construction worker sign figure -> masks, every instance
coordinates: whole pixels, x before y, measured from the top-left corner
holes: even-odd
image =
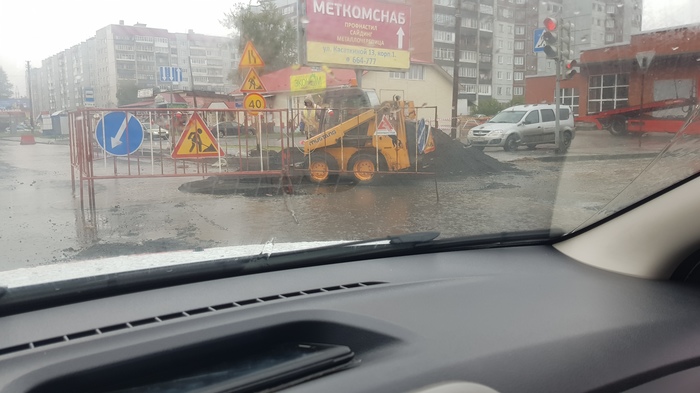
[[[189,149],[189,153],[192,153],[195,148],[197,153],[206,152],[212,152],[216,151],[216,147],[212,144],[208,145],[205,149],[202,149],[203,145],[202,138],[201,136],[203,132],[202,128],[197,128],[196,132],[193,131],[189,133],[187,138],[191,141],[191,145]]]
[[[193,158],[218,157],[221,153],[218,143],[204,122],[198,114],[194,113],[187,124],[184,131],[173,150],[172,157],[178,159]]]

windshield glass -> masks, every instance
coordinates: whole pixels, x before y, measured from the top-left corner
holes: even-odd
[[[700,125],[697,112],[700,9],[691,0],[386,0],[210,0],[205,6],[182,0],[164,3],[123,0],[56,2],[4,1],[0,37],[0,186],[3,256],[0,266],[0,284],[61,281],[67,277],[249,256],[268,257],[287,251],[421,232],[439,233],[437,240],[487,239],[490,234],[575,233],[699,172]],[[483,123],[519,124],[527,113],[535,113],[523,127],[500,127]]]
[[[502,111],[487,122],[492,123],[518,123],[522,119],[526,112],[524,111]]]

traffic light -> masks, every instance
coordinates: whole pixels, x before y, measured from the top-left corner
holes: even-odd
[[[546,31],[542,34],[542,38],[545,43],[543,50],[547,57],[551,59],[555,59],[559,58],[559,50],[556,45],[558,38],[557,32],[558,28],[558,24],[556,19],[549,17],[544,20],[544,26]]]
[[[574,55],[573,50],[573,36],[574,24],[570,22],[566,22],[559,25],[560,41],[560,53],[562,61],[567,61],[573,58]]]
[[[564,79],[570,79],[574,77],[577,73],[578,72],[576,68],[578,64],[576,60],[567,60],[565,63]]]

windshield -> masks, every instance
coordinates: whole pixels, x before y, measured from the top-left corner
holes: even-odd
[[[492,123],[518,123],[522,119],[526,112],[524,111],[502,111],[487,122]]]
[[[437,241],[488,241],[490,235],[573,234],[697,173],[700,168],[697,112],[700,15],[691,0],[432,0],[345,0],[211,0],[202,5],[180,0],[165,3],[122,0],[56,2],[4,1],[0,37],[0,234],[3,246],[0,287],[16,282],[50,282],[71,276],[195,263],[249,256],[270,258],[282,252],[421,232],[438,233]],[[525,120],[526,126],[482,131],[484,122],[514,124]]]

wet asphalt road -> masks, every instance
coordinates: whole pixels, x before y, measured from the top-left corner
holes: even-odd
[[[669,136],[646,138],[640,146],[636,138],[614,138],[602,131],[580,132],[565,160],[555,156],[550,145],[532,151],[523,149],[510,153],[487,149],[486,153],[500,160],[512,163],[516,170],[491,175],[449,178],[394,179],[380,186],[358,187],[344,183],[327,186],[318,186],[296,180],[292,195],[280,193],[273,187],[246,184],[237,186],[237,193],[216,195],[180,191],[181,184],[202,178],[171,178],[100,180],[96,182],[96,225],[86,222],[80,208],[80,196],[72,192],[68,146],[56,144],[19,145],[16,140],[0,140],[0,220],[0,243],[3,247],[0,271],[72,260],[138,253],[235,245],[310,240],[345,240],[376,237],[418,231],[440,231],[444,237],[555,227],[571,230],[592,216],[646,167],[669,140]]]

